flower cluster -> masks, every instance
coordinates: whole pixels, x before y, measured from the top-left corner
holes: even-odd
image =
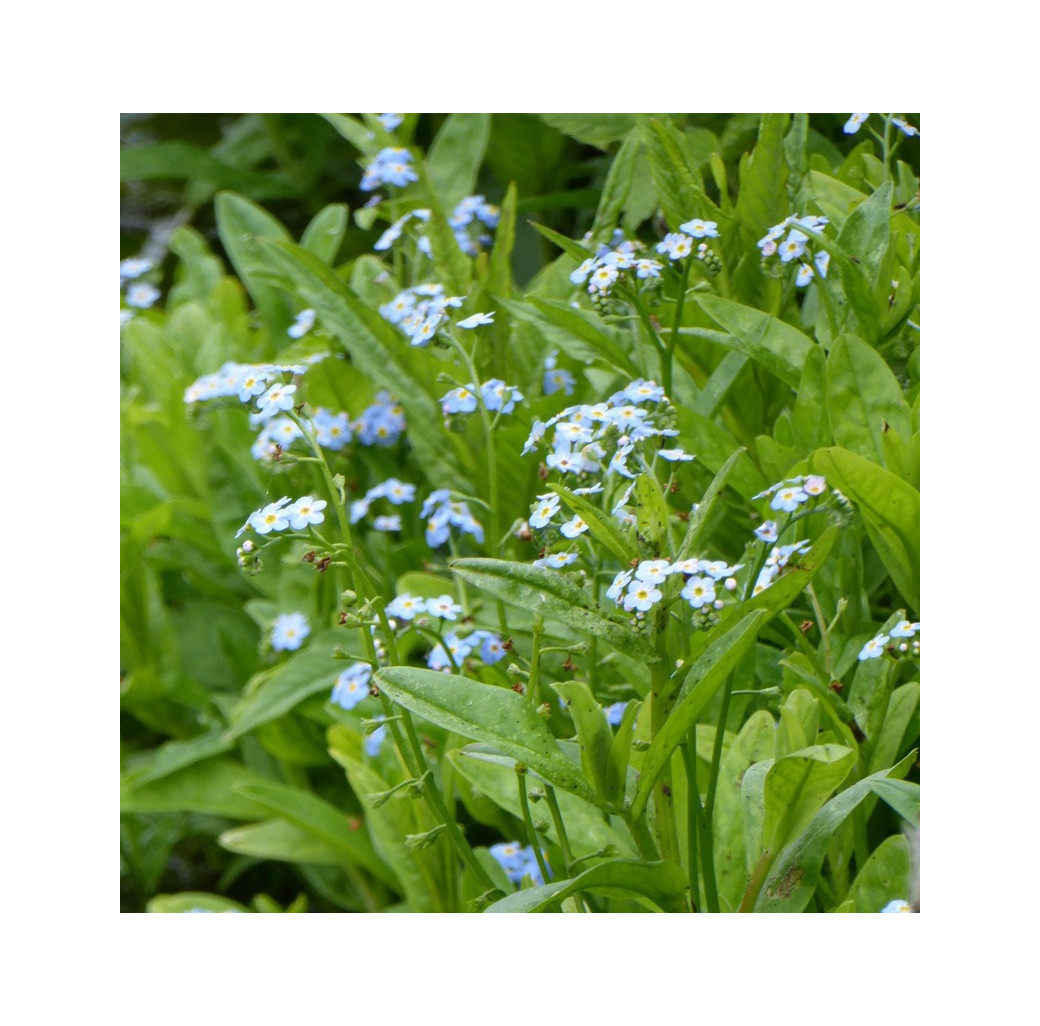
[[[365,445],[390,446],[397,442],[406,427],[404,412],[398,400],[387,391],[380,391],[376,395],[372,404],[366,408],[355,422],[353,426],[359,441]]]
[[[499,208],[486,202],[482,195],[466,196],[457,204],[448,219],[460,250],[468,256],[475,256],[484,248],[490,246],[492,239],[489,230],[496,228],[499,220]],[[386,229],[373,248],[380,252],[388,250],[401,238],[409,221],[424,225],[429,221],[432,212],[428,209],[418,208],[405,213]],[[427,234],[420,230],[416,237],[416,244],[419,251],[432,260],[432,245]]]
[[[660,262],[640,255],[645,245],[637,240],[626,240],[621,230],[616,230],[609,244],[599,243],[595,255],[585,260],[570,274],[570,281],[576,285],[587,284],[587,291],[594,300],[605,299],[625,272],[629,272],[640,280],[655,279],[660,277],[663,266]]]
[[[369,693],[369,682],[373,671],[368,663],[354,662],[338,676],[330,697],[331,703],[337,705],[348,712],[361,702]]]
[[[775,510],[791,513],[807,502],[820,496],[828,489],[824,476],[810,475],[797,477],[779,482],[752,497],[755,501],[771,496],[770,507]],[[767,530],[767,525],[774,522],[768,521],[758,530]],[[768,541],[775,540],[775,534],[773,538],[763,537]]]
[[[920,623],[902,620],[887,633],[880,633],[865,644],[858,655],[860,661],[877,658],[883,655],[892,641],[898,652],[904,655],[909,654],[917,657],[920,653],[920,642],[916,636],[919,632]]]
[[[452,500],[448,489],[437,489],[428,496],[420,512],[420,516],[426,521],[425,534],[427,544],[432,548],[437,548],[449,539],[451,526],[457,528],[462,534],[472,534],[478,543],[482,543],[484,539],[484,532],[480,523],[474,519],[466,503]]]
[[[237,538],[250,529],[261,535],[290,528],[294,530],[304,530],[310,525],[317,525],[324,521],[323,509],[327,506],[326,500],[316,499],[308,495],[294,501],[285,495],[276,502],[267,505],[251,514],[235,536]]]
[[[552,351],[544,360],[543,393],[547,396],[562,390],[567,395],[571,395],[575,387],[575,379],[569,371],[557,367],[556,351]]]
[[[298,649],[311,630],[305,615],[301,612],[291,612],[278,615],[273,622],[271,634],[271,647],[276,651],[288,651]]]
[[[522,848],[518,840],[491,845],[489,852],[497,861],[513,884],[519,885],[528,876],[536,885],[541,886],[544,882],[536,856],[531,845]]]
[[[763,263],[774,254],[778,254],[781,262],[786,264],[794,260],[798,262],[796,285],[800,287],[807,285],[817,273],[826,278],[830,257],[828,252],[824,251],[814,254],[807,246],[809,238],[802,229],[819,232],[830,220],[822,215],[810,215],[800,218],[796,215],[790,215],[777,225],[773,226],[757,244],[762,252]],[[786,231],[787,237],[780,242]]]
[[[283,383],[280,379],[285,375],[299,375],[306,372],[308,365],[324,358],[325,354],[317,354],[305,364],[286,365],[269,363],[261,364],[241,364],[227,361],[215,372],[200,377],[185,390],[184,401],[188,404],[216,398],[236,397],[244,404],[256,400],[261,420],[266,420],[281,411],[292,409],[294,401],[291,397],[296,390],[296,385]]]
[[[720,237],[716,223],[695,218],[680,225],[678,232],[666,234],[665,238],[655,247],[657,252],[668,256],[669,260],[673,262],[683,259],[692,253],[696,259],[704,262],[709,274],[717,274],[721,268],[721,264],[713,250],[704,242],[695,242],[699,239]]]
[[[471,413],[477,408],[477,391],[487,411],[508,414],[512,412],[517,402],[522,401],[524,397],[517,387],[508,385],[500,379],[490,379],[479,386],[479,391],[473,383],[453,389],[440,399],[444,416],[457,413]]]
[[[381,150],[364,172],[360,186],[363,191],[371,191],[384,184],[401,187],[418,180],[418,176],[412,165],[412,154],[405,148],[389,147]]]
[[[870,113],[852,113],[844,126],[844,134],[855,134],[870,116]],[[903,118],[891,115],[885,118],[908,136],[920,135],[918,129],[911,125]]]
[[[501,637],[490,631],[481,629],[473,631],[464,637],[460,637],[456,632],[449,632],[444,635],[442,641],[434,646],[427,657],[427,667],[434,670],[451,671],[453,662],[456,667],[461,666],[462,661],[476,653],[477,657],[487,665],[492,665],[505,657],[506,652]]]
[[[671,577],[681,575],[684,582],[680,595],[696,611],[702,608],[721,609],[725,604],[716,593],[716,584],[722,580],[721,588],[731,592],[736,590],[735,574],[744,564],[728,565],[723,561],[710,561],[693,557],[673,562],[663,559],[641,561],[636,568],[623,570],[616,575],[606,594],[615,604],[640,617],[661,601],[664,596],[663,588]]]
[[[379,311],[383,318],[398,327],[409,339],[413,346],[424,347],[430,343],[439,329],[446,323],[447,309],[460,307],[464,301],[462,297],[445,297],[443,287],[436,283],[428,283],[405,289],[390,301],[380,306]]]
[[[380,113],[375,116],[387,132],[393,132],[403,121],[403,117],[397,113]]]
[[[392,505],[396,506],[415,501],[415,486],[392,477],[368,489],[363,498],[353,501],[350,507],[350,521],[353,525],[367,515],[373,502],[381,498],[387,499]],[[393,514],[374,517],[373,526],[377,531],[401,531],[401,515]]]
[[[127,307],[132,309],[121,309],[121,322],[125,324],[134,317],[134,310],[150,308],[161,296],[159,289],[150,281],[136,280],[154,270],[154,265],[151,260],[141,257],[130,257],[120,262],[120,288],[125,291],[123,297]]]
[[[289,328],[287,332],[290,337],[297,339],[301,338],[311,331],[316,321],[316,311],[311,308],[306,308],[297,315],[293,323]]]

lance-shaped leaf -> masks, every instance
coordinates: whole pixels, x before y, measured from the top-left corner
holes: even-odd
[[[571,895],[584,890],[629,901],[637,896],[647,898],[660,908],[674,907],[687,885],[685,878],[678,866],[670,862],[643,863],[635,861],[614,860],[592,867],[571,880],[558,881],[538,887],[521,890],[490,905],[484,912],[542,912]]]
[[[582,496],[578,496],[561,484],[551,483],[547,487],[562,498],[574,513],[580,516],[589,527],[590,535],[606,548],[623,564],[629,563],[636,555],[635,547],[629,545],[616,519],[606,514],[599,508]]]
[[[446,119],[438,131],[425,160],[426,167],[431,184],[446,207],[453,207],[464,197],[473,191],[490,135],[491,115],[487,113],[451,113]]]
[[[326,263],[331,265],[338,253],[348,225],[348,207],[344,204],[331,204],[319,212],[308,225],[301,237],[301,246]]]
[[[361,866],[392,888],[398,889],[399,885],[390,867],[376,854],[366,831],[357,829],[339,809],[308,791],[276,783],[243,783],[235,784],[235,791],[271,811],[283,819],[339,850],[343,856],[343,860],[353,862]]]
[[[342,867],[345,861],[343,851],[336,846],[282,819],[273,819],[234,828],[223,832],[217,839],[221,846],[229,851],[259,859]]]
[[[845,449],[834,447],[817,451],[810,460],[814,470],[826,477],[830,485],[837,488],[857,506],[863,518],[869,536],[897,588],[914,610],[919,609],[920,555],[920,493],[905,481],[874,463]]]
[[[748,613],[723,633],[710,645],[688,672],[679,703],[673,710],[644,755],[641,774],[632,803],[632,818],[642,815],[657,779],[666,766],[672,754],[695,723],[697,718],[754,641],[760,628],[771,616],[761,609]]]
[[[715,295],[701,294],[696,297],[699,305],[710,317],[724,328],[724,332],[695,328],[680,328],[680,340],[686,336],[702,337],[742,353],[754,360],[790,386],[797,387],[807,353],[814,347],[813,341],[797,329],[757,309]]]
[[[852,785],[828,801],[813,818],[806,830],[780,853],[762,887],[754,906],[755,912],[802,912],[808,904],[816,887],[831,838],[839,826],[871,792],[878,781],[901,777],[908,770],[914,752],[898,765],[871,775]]]
[[[454,733],[484,743],[530,767],[552,784],[592,802],[597,802],[595,791],[576,766],[565,756],[544,722],[529,702],[511,690],[483,684],[456,675],[420,668],[398,666],[379,669],[373,681],[387,697],[412,712]]]
[[[737,448],[717,473],[695,509],[690,515],[686,534],[680,547],[675,561],[681,561],[690,557],[705,540],[703,536],[710,517],[735,466],[746,450],[742,447]]]
[[[862,913],[878,913],[890,902],[897,899],[905,900],[909,897],[911,865],[909,845],[905,836],[895,835],[887,838],[874,850],[858,873],[848,893],[848,899],[854,903],[854,911]]]
[[[616,780],[612,776],[610,764],[610,750],[613,737],[603,709],[596,701],[586,682],[573,680],[552,684],[553,688],[561,697],[566,705],[576,729],[581,757],[582,768],[586,779],[592,781],[600,798],[609,805],[617,807],[624,794],[624,775]]]
[[[648,662],[656,661],[659,657],[649,642],[635,631],[631,624],[608,618],[591,605],[591,596],[557,571],[515,562],[482,558],[464,558],[451,561],[450,568],[462,579],[496,598],[601,638],[622,652]]]

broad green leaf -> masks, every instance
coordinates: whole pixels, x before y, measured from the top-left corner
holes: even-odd
[[[810,460],[814,471],[825,476],[830,485],[837,488],[857,506],[863,518],[869,537],[899,591],[912,609],[919,610],[920,552],[920,493],[900,478],[858,455],[845,449],[835,447],[817,451]]]
[[[758,238],[772,226],[782,221],[787,212],[786,182],[788,175],[788,167],[784,155],[784,137],[790,114],[767,113],[762,115],[756,145],[746,162],[742,161],[739,191],[735,207],[736,214],[750,237]]]
[[[491,129],[491,115],[486,113],[452,113],[446,118],[430,148],[425,161],[431,183],[446,208],[451,209],[462,199],[473,192],[480,166],[483,161]]]
[[[748,358],[745,354],[735,351],[729,351],[715,368],[699,392],[692,406],[694,411],[705,417],[714,417],[722,407],[730,390],[747,364]]]
[[[567,135],[601,149],[606,149],[610,143],[625,138],[643,115],[623,113],[544,113],[537,115],[542,121]]]
[[[885,839],[871,854],[850,888],[847,900],[854,901],[855,911],[861,913],[878,913],[890,902],[897,899],[906,900],[909,896],[911,870],[909,844],[903,835],[895,835]]]
[[[566,254],[580,263],[591,257],[592,253],[579,242],[561,234],[550,228],[532,221],[527,222],[540,234],[563,250]]]
[[[834,345],[827,359],[827,400],[829,419],[835,440],[841,446],[878,463],[884,462],[883,434],[889,426],[903,437],[910,436],[910,412],[898,381],[881,356],[855,335],[843,335]]]
[[[318,213],[307,226],[301,238],[301,246],[316,256],[319,260],[331,265],[339,251],[348,225],[348,207],[344,204],[330,204]]]
[[[688,451],[696,455],[697,461],[711,472],[717,474],[727,463],[741,443],[724,427],[686,407],[681,406],[676,408],[683,447]],[[768,487],[769,483],[744,451],[739,456],[726,482],[743,498],[747,499]]]
[[[220,845],[231,852],[256,858],[294,863],[307,863],[341,867],[344,863],[344,853],[340,848],[282,819],[273,819],[263,822],[250,824],[225,831],[218,838]]]
[[[770,617],[766,612],[759,610],[747,614],[721,634],[705,651],[687,673],[676,705],[644,755],[641,773],[632,804],[632,817],[636,818],[642,815],[656,782],[668,763],[673,753],[696,722],[697,718],[754,641],[759,630]]]
[[[685,878],[679,867],[669,862],[644,862],[615,860],[592,867],[571,880],[559,881],[515,892],[490,905],[484,912],[542,912],[571,895],[584,890],[624,900],[638,894],[649,899],[662,908],[673,907],[682,896],[687,885]]]
[[[806,830],[782,851],[774,863],[761,889],[754,907],[755,912],[801,912],[808,905],[817,884],[831,837],[840,825],[871,792],[876,782],[905,772],[908,764],[906,759],[900,765],[871,775],[845,789],[827,802],[813,818]]]
[[[196,763],[227,751],[233,743],[220,731],[211,732],[187,741],[170,741],[153,750],[144,762],[137,763],[123,775],[124,786],[136,788],[160,779]]]
[[[583,772],[586,779],[593,783],[601,800],[612,807],[618,807],[624,796],[625,775],[615,780],[610,770],[610,750],[613,736],[603,710],[584,681],[572,680],[552,684],[553,689],[563,700],[576,729]]]
[[[873,785],[873,791],[913,826],[920,827],[920,788],[917,784],[903,780],[893,780],[885,778],[876,780]]]
[[[637,129],[633,129],[628,132],[612,163],[604,185],[592,229],[593,239],[605,239],[617,225],[632,186],[637,155],[643,146],[641,135]]]
[[[595,803],[596,797],[593,788],[564,754],[529,701],[511,690],[483,684],[459,676],[426,669],[398,666],[377,670],[373,681],[387,697],[420,716],[454,733],[486,744],[530,767],[556,786]]]
[[[507,189],[501,207],[499,220],[489,258],[485,291],[490,295],[511,296],[513,277],[512,278],[511,260],[515,242],[516,224],[517,186],[512,181]]]
[[[765,776],[765,811],[759,848],[761,852],[777,853],[791,840],[799,836],[829,797],[847,777],[855,762],[857,754],[843,745],[814,745],[775,761]]]
[[[254,773],[238,762],[228,757],[218,757],[196,763],[156,780],[135,787],[125,784],[121,790],[120,807],[123,813],[183,812],[203,813],[245,820],[255,819],[264,814],[263,807],[232,790],[233,786],[241,781],[264,782],[264,778]]]
[[[827,361],[822,347],[816,346],[807,352],[791,416],[793,436],[793,441],[804,457],[816,449],[829,444],[831,440],[831,431],[827,403]]]
[[[648,473],[643,473],[636,478],[635,497],[637,505],[637,534],[644,544],[648,545],[657,553],[665,551],[669,548],[668,539],[668,510],[666,502],[656,477]]]
[[[613,846],[621,856],[635,857],[636,853],[630,836],[619,817],[605,816],[602,809],[566,791],[558,791],[557,798],[561,815],[575,857],[582,857]],[[496,754],[487,746],[477,744],[449,752],[448,757],[459,773],[500,808],[518,819],[522,817],[515,768],[516,761]],[[536,829],[558,845],[559,840],[554,821],[543,803],[530,805]],[[567,751],[566,743],[561,743],[561,749]]]
[[[741,615],[750,610],[763,609],[769,612],[770,618],[788,607],[811,580],[826,559],[837,538],[839,528],[835,526],[828,527],[807,553],[800,556],[798,565],[794,568],[786,571],[768,587],[755,596],[738,606],[734,615]]]
[[[170,140],[120,150],[120,181],[160,179],[185,180],[199,180],[214,188],[235,190],[248,193],[256,199],[272,199],[290,197],[295,191],[292,185],[280,176],[269,172],[263,173],[230,166],[202,148],[181,140]]]
[[[653,120],[643,130],[649,158],[651,174],[667,223],[674,231],[682,223],[695,216],[719,222],[730,222],[732,218],[717,207],[704,193],[703,183],[699,170],[691,167],[686,154],[683,136],[671,123]]]
[[[700,294],[695,297],[703,310],[726,330],[721,332],[700,328],[680,328],[680,340],[690,336],[704,338],[740,352],[754,360],[793,388],[798,385],[807,354],[814,346],[813,341],[795,328],[761,311],[715,295]]]
[[[231,714],[229,729],[224,736],[229,741],[242,736],[260,725],[271,721],[285,714],[312,695],[331,690],[343,665],[332,656],[332,644],[342,640],[342,632],[330,630],[315,636],[306,647],[294,653],[283,663],[271,671],[266,671],[247,686],[246,692]]]
[[[889,243],[892,196],[893,188],[891,182],[886,182],[853,210],[840,229],[837,241],[847,252],[858,259],[858,266],[872,287],[877,286]]]
[[[345,860],[361,866],[390,887],[396,889],[399,885],[392,871],[374,851],[366,830],[360,827],[332,805],[308,791],[272,782],[235,784],[235,791],[341,852]]]
[[[236,271],[248,290],[257,308],[264,318],[272,338],[285,338],[288,329],[295,317],[295,313],[283,291],[270,283],[267,277],[268,263],[260,249],[260,241],[290,242],[290,237],[280,222],[242,196],[224,191],[215,198],[216,219],[222,242]]]
[[[620,528],[616,519],[605,513],[582,496],[578,496],[559,483],[548,483],[549,490],[559,495],[574,513],[578,515],[588,524],[590,534],[624,565],[637,555],[634,547],[630,546]]]
[[[651,644],[634,630],[630,623],[608,618],[593,606],[590,595],[558,571],[533,566],[529,564],[482,558],[464,558],[451,561],[450,568],[464,580],[492,596],[601,638],[622,652],[649,662],[656,661],[658,656]]]
[[[873,772],[883,765],[890,765],[901,756],[900,746],[919,704],[920,696],[920,684],[915,681],[896,688],[890,696],[887,711],[880,731],[874,742],[870,756],[869,771]]]
[[[374,148],[374,140],[370,131],[363,123],[348,115],[340,113],[321,113],[319,116],[326,120],[339,134],[364,154]]]
[[[587,343],[607,361],[608,365],[615,369],[622,369],[638,377],[639,371],[632,359],[621,347],[622,334],[615,332],[609,332],[591,315],[578,311],[566,303],[530,297],[528,301],[552,324]]]

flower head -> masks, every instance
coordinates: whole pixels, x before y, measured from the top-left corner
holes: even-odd
[[[355,662],[338,676],[330,698],[331,702],[346,710],[351,710],[363,700],[369,693],[369,682],[372,671],[367,663]]]
[[[888,634],[879,634],[865,644],[858,655],[858,659],[861,661],[880,657],[884,652],[886,644],[890,639]]]
[[[272,624],[271,643],[272,648],[277,651],[297,650],[303,641],[311,631],[305,615],[301,612],[291,612],[278,615]]]

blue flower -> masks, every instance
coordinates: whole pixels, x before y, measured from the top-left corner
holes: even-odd
[[[305,615],[301,612],[283,613],[276,617],[272,625],[271,644],[273,649],[277,651],[297,650],[311,631]]]
[[[299,339],[308,333],[314,325],[316,318],[316,310],[308,308],[303,310],[297,315],[293,324],[288,330],[288,335],[295,339]]]
[[[843,128],[845,134],[853,134],[857,132],[861,126],[869,116],[869,113],[852,113]]]
[[[607,721],[611,726],[617,726],[621,723],[625,709],[628,705],[628,701],[618,701],[609,706],[604,709]]]
[[[363,742],[365,751],[370,758],[374,758],[378,754],[382,744],[386,737],[387,729],[385,724],[382,724],[365,737]]]
[[[517,840],[493,845],[489,848],[489,852],[499,863],[512,883],[519,885],[526,876],[531,878],[535,884],[541,886],[544,882],[533,848],[529,845],[522,848]]]
[[[392,132],[403,122],[403,118],[400,114],[394,113],[382,113],[375,115],[387,132]]]
[[[909,913],[913,911],[912,907],[908,901],[904,899],[895,899],[887,904],[884,908],[879,911],[882,913]]]
[[[394,185],[399,187],[418,180],[418,176],[411,166],[412,157],[408,149],[387,147],[379,152],[364,173],[360,188],[366,191],[371,191],[383,184]]]
[[[353,664],[341,673],[338,677],[331,694],[330,701],[346,710],[351,710],[363,700],[369,693],[369,681],[372,673],[371,668],[368,664],[358,662]]]

